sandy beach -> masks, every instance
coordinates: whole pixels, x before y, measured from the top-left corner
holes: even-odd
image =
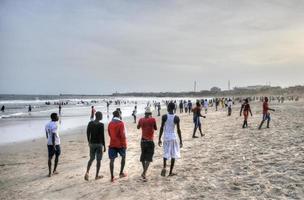
[[[206,135],[202,138],[192,139],[192,115],[178,113],[181,119],[181,129],[184,142],[184,146],[181,150],[181,159],[176,162],[175,171],[179,175],[172,177],[160,177],[162,165],[162,148],[156,147],[154,161],[151,165],[148,172],[148,182],[142,182],[141,177],[142,167],[139,161],[140,151],[140,132],[134,123],[127,122],[128,138],[128,145],[126,166],[127,178],[120,179],[114,183],[110,183],[109,161],[107,151],[104,155],[101,166],[101,174],[105,177],[99,181],[94,180],[96,162],[92,164],[89,183],[83,179],[89,155],[89,150],[85,133],[86,127],[71,130],[72,134],[62,135],[62,152],[58,168],[59,174],[48,179],[46,139],[40,139],[33,141],[17,143],[0,147],[0,199],[100,199],[104,200],[113,199],[214,199],[304,199],[304,102],[286,102],[282,104],[273,101],[269,105],[277,110],[272,115],[270,129],[257,130],[261,118],[262,102],[251,103],[253,114],[248,120],[249,128],[241,129],[243,117],[239,116],[240,105],[236,104],[233,108],[232,116],[228,118],[226,109],[221,109],[216,112],[214,107],[210,107],[206,119],[202,119],[203,131]],[[120,164],[120,158],[115,161],[115,174],[117,177]],[[158,129],[160,125],[160,118],[157,118]],[[158,131],[154,140],[157,144]],[[107,144],[108,138],[106,133]]]

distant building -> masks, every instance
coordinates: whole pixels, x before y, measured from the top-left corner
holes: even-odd
[[[258,90],[262,89],[271,88],[270,86],[266,85],[256,85],[254,86],[240,87],[235,87],[234,90]]]
[[[221,92],[221,88],[217,87],[213,87],[209,90],[212,92]]]

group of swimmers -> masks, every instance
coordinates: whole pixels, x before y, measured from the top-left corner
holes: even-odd
[[[167,102],[167,113],[161,117],[161,123],[158,141],[158,145],[163,148],[163,167],[160,173],[162,177],[167,175],[167,161],[171,160],[168,176],[172,176],[176,175],[173,171],[176,159],[180,158],[180,149],[183,145],[180,124],[180,118],[175,114],[176,106],[176,102]],[[120,167],[119,178],[123,178],[127,176],[124,170],[126,161],[127,145],[127,140],[125,123],[122,120],[122,114],[120,109],[116,109],[113,113],[113,117],[108,126],[109,143],[108,148],[108,156],[110,160],[109,166],[110,170],[111,182],[115,182],[114,167],[115,160],[119,154],[121,158]],[[105,152],[107,151],[105,140],[104,125],[101,121],[103,117],[102,113],[95,110],[93,106],[91,120],[87,127],[87,141],[89,146],[90,158],[87,164],[87,169],[85,173],[84,179],[88,181],[91,166],[94,160],[97,159],[95,179],[98,180],[104,176],[99,175],[101,161]],[[155,118],[152,116],[152,112],[150,106],[146,106],[144,117],[138,119],[137,129],[141,129],[141,140],[140,145],[141,151],[140,160],[143,170],[141,176],[143,181],[147,181],[147,173],[150,163],[152,162],[155,148],[154,139],[154,132],[158,129]],[[57,166],[61,152],[59,135],[57,122],[59,118],[57,113],[51,113],[51,121],[45,126],[48,151],[48,158],[49,178],[53,174],[57,174]],[[198,128],[202,137],[204,136],[201,127],[200,117],[207,118],[201,114],[202,107],[201,105],[202,101],[197,101],[195,107],[191,111],[193,115],[194,128],[192,137],[197,139],[196,132]],[[269,111],[276,111],[268,106],[268,97],[265,97],[263,105],[263,118],[259,127],[260,130],[266,120],[267,122],[267,128],[269,128],[270,116]],[[243,112],[244,117],[243,128],[249,127],[247,122],[249,114],[252,114],[248,98],[247,97],[241,107],[240,116]],[[232,100],[228,100],[228,116],[231,115]],[[55,163],[52,171],[52,160],[55,155]]]

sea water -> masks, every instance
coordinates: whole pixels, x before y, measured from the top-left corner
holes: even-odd
[[[91,106],[94,106],[96,110],[103,113],[103,123],[107,123],[112,117],[111,113],[118,108],[121,108],[123,120],[129,120],[136,104],[137,108],[137,115],[143,114],[147,105],[151,105],[152,110],[154,110],[153,102],[160,102],[162,108],[165,108],[165,101],[172,100],[188,100],[195,101],[195,98],[167,98],[145,97],[116,97],[94,96],[49,96],[17,95],[0,95],[0,106],[5,105],[5,112],[0,112],[0,145],[28,140],[32,140],[37,138],[46,137],[44,127],[50,120],[50,114],[54,112],[59,113],[59,108],[58,103],[69,103],[66,105],[62,105],[59,127],[59,133],[64,134],[70,132],[69,130],[81,127],[86,126],[90,120],[91,110]],[[106,101],[111,101],[111,103],[107,111]],[[32,111],[28,112],[29,105],[31,105]],[[115,102],[120,101],[120,104],[115,104]]]

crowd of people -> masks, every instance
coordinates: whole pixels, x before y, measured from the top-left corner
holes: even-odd
[[[263,100],[262,115],[262,120],[258,128],[261,129],[266,120],[268,129],[270,126],[270,111],[276,111],[269,107],[269,99],[274,99],[266,97],[261,98],[255,97],[250,97],[245,99],[237,98],[226,98],[204,99],[198,100],[193,104],[191,100],[167,101],[163,102],[167,108],[167,113],[162,116],[157,146],[163,147],[163,167],[159,174],[162,176],[167,176],[167,161],[170,160],[170,166],[168,176],[175,176],[174,167],[176,159],[180,158],[180,150],[183,146],[182,135],[180,125],[180,119],[176,113],[179,108],[179,113],[188,113],[193,115],[193,122],[194,126],[193,131],[192,138],[199,138],[195,135],[198,129],[202,138],[204,135],[201,125],[200,118],[205,118],[209,107],[215,106],[215,111],[217,111],[219,105],[223,108],[227,108],[228,114],[228,118],[232,113],[232,108],[235,102],[242,102],[240,110],[240,117],[243,113],[244,119],[242,128],[247,128],[249,114],[252,116],[250,101]],[[105,152],[108,151],[108,156],[110,160],[109,166],[110,170],[111,182],[115,182],[114,165],[116,159],[118,155],[121,157],[119,178],[123,178],[127,176],[124,170],[126,160],[127,146],[126,125],[122,119],[122,112],[118,107],[112,114],[113,116],[107,127],[109,139],[108,149],[106,148],[105,139],[105,125],[101,122],[103,114],[92,106],[90,118],[87,128],[87,140],[89,147],[90,156],[84,178],[88,182],[90,170],[92,164],[95,159],[97,160],[95,179],[98,180],[104,176],[99,175],[101,161]],[[143,170],[141,176],[143,181],[147,181],[147,173],[150,163],[152,162],[155,148],[154,139],[154,134],[158,129],[156,119],[152,116],[151,105],[148,103],[143,117],[137,121],[136,116],[137,110],[137,106],[135,105],[132,115],[135,123],[137,123],[137,129],[141,129],[141,140],[140,145],[141,151],[140,160]],[[57,122],[59,118],[57,113],[51,113],[51,121],[45,126],[48,149],[48,157],[49,177],[53,174],[57,174],[57,167],[61,151],[60,148],[60,138],[58,132],[58,127]],[[160,116],[160,102],[154,102],[154,108],[157,112],[157,116]],[[52,159],[55,155],[55,163],[52,171]],[[115,101],[114,105],[120,105],[121,101]],[[107,111],[110,104],[111,103],[107,103]],[[201,114],[203,110],[205,115]]]

